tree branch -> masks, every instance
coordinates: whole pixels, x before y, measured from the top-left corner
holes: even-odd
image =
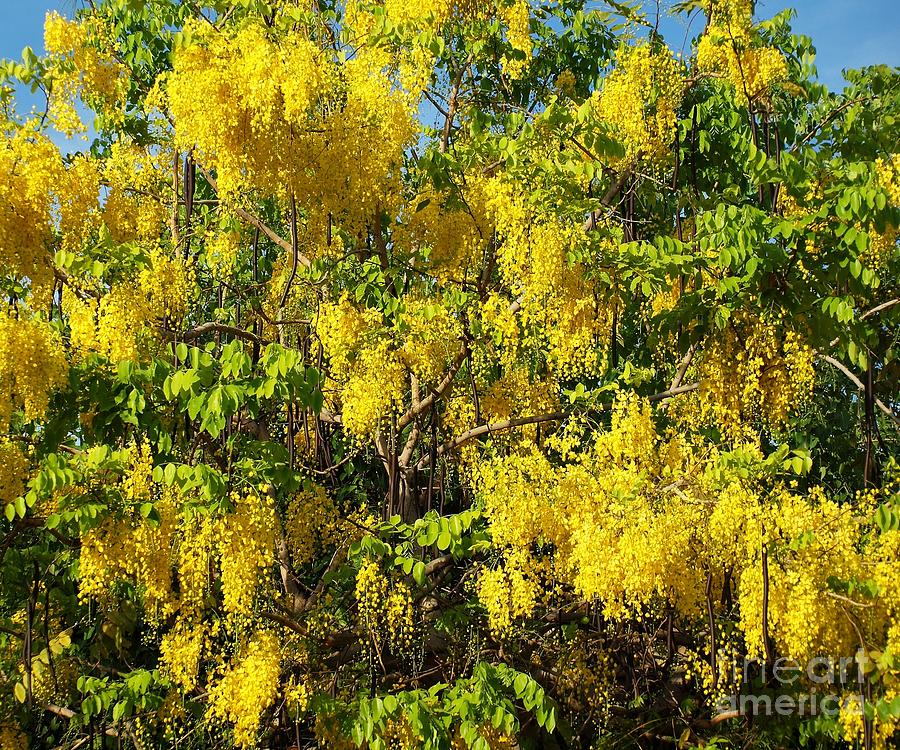
[[[486,435],[519,427],[553,421],[561,421],[574,412],[570,411],[561,411],[551,413],[511,419],[491,424],[485,424],[471,429],[463,433],[439,447],[436,452],[438,456],[442,455],[459,447],[470,440]],[[700,383],[693,383],[674,388],[649,396],[648,401],[652,403],[666,403],[677,395],[690,392],[698,388]],[[417,470],[423,468],[430,463],[430,455],[424,455],[416,465]],[[605,404],[594,411],[605,411],[611,408],[612,404]]]
[[[286,251],[291,252],[293,247],[290,242],[282,238],[278,233],[273,230],[259,218],[237,205],[231,205],[230,208],[236,213],[238,217],[260,230],[264,234],[274,243]],[[196,165],[201,172],[214,191],[218,194],[218,188],[216,180],[212,176],[201,164]],[[311,266],[311,261],[303,255],[298,253],[298,261],[306,267]]]
[[[194,328],[177,335],[178,340],[185,343],[193,341],[208,333],[226,333],[255,344],[264,345],[270,343],[251,332],[238,327],[216,322],[207,322],[197,326]]]
[[[863,320],[899,304],[900,304],[900,298],[896,298],[878,305],[870,309],[861,315],[861,319]]]
[[[596,226],[597,221],[601,219],[604,213],[604,209],[608,208],[611,204],[613,200],[620,192],[632,174],[632,167],[628,166],[620,173],[615,181],[610,186],[602,197],[600,201],[602,208],[594,209],[586,220],[583,225],[583,230],[587,232],[593,230]]]
[[[416,405],[412,406],[399,420],[397,424],[398,430],[401,430],[410,424],[416,417],[429,409],[435,402],[441,398],[450,387],[458,372],[466,358],[466,348],[462,347],[443,380],[424,398]]]
[[[290,250],[292,258],[291,270],[280,300],[278,308],[280,310],[285,306],[293,283],[297,273],[298,264],[300,257],[298,241],[297,212],[296,200],[293,191],[291,191],[289,204],[290,206]]]
[[[842,373],[861,391],[865,391],[865,387],[861,380],[839,361],[827,355],[819,354],[818,357],[829,364]],[[894,426],[900,429],[900,418],[895,414],[891,408],[884,404],[881,400],[876,398],[875,401],[876,406],[890,419]]]

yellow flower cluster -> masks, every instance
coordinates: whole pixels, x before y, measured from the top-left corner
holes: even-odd
[[[316,555],[342,539],[343,530],[340,517],[333,501],[324,488],[319,485],[310,485],[292,496],[288,508],[284,523],[285,535],[289,545],[294,566],[299,567],[312,562]]]
[[[215,279],[226,279],[231,274],[240,251],[241,243],[241,236],[239,232],[233,231],[211,233],[205,238],[204,245],[206,264]]]
[[[356,306],[345,293],[337,303],[327,303],[321,306],[316,330],[330,364],[330,373],[339,389],[335,403],[342,403],[342,422],[353,436],[363,438],[373,435],[389,415],[401,408],[406,386],[404,367],[383,328],[380,315],[377,311]]]
[[[153,324],[164,319],[176,321],[184,316],[193,286],[190,264],[156,246],[149,250],[149,262],[137,275],[136,280],[116,283],[99,299],[68,292],[63,296],[63,309],[69,319],[71,344],[74,350],[82,355],[94,352],[115,363],[125,360],[140,361],[148,355],[157,339]]]
[[[409,95],[411,100],[416,99],[420,93],[428,89],[434,75],[434,66],[435,62],[434,55],[429,48],[415,41],[409,48],[401,52],[398,70],[398,77],[400,85]]]
[[[117,581],[128,580],[135,582],[140,588],[143,599],[151,617],[164,618],[178,607],[172,589],[172,576],[173,548],[178,526],[178,519],[174,499],[170,493],[166,493],[155,505],[160,523],[153,523],[132,511],[123,513],[121,517],[108,516],[101,524],[82,535],[79,563],[79,597],[85,601],[92,599],[109,603]],[[127,486],[129,473],[143,471],[141,456],[137,454],[133,466],[127,469],[123,489]]]
[[[508,634],[516,619],[531,615],[545,585],[532,583],[542,578],[573,588],[586,599],[599,602],[608,617],[659,617],[674,611],[689,628],[705,615],[707,605],[725,614],[719,595],[729,580],[737,602],[736,630],[718,634],[720,688],[734,652],[763,658],[766,632],[777,654],[805,665],[815,656],[853,657],[862,641],[883,653],[900,648],[900,531],[874,531],[870,518],[894,488],[867,492],[850,501],[834,501],[816,486],[802,495],[783,483],[748,479],[747,467],[766,460],[758,447],[746,444],[725,455],[706,443],[691,444],[682,436],[664,437],[657,431],[650,406],[630,396],[616,401],[609,430],[599,433],[590,447],[569,453],[563,465],[550,462],[533,447],[487,461],[482,468],[479,488],[495,545],[507,549],[507,566],[482,573],[478,590],[493,630]],[[687,661],[690,675],[714,701],[712,672],[706,658],[699,652]],[[900,670],[881,665],[879,676],[887,696],[900,692]],[[897,727],[894,718],[877,731],[888,737]],[[716,595],[710,604],[705,598],[708,584]]]
[[[864,724],[865,708],[861,694],[845,694],[841,699],[839,718],[843,733],[843,738],[851,747],[865,747],[866,739],[866,730]],[[871,746],[874,750],[887,750],[896,747],[896,734],[898,730],[898,723],[890,714],[885,718],[876,710],[872,721]],[[886,703],[894,702],[900,694],[896,689],[885,690],[884,699]]]
[[[152,478],[153,462],[152,452],[148,442],[144,441],[140,443],[133,442],[122,451],[123,457],[127,463],[127,467],[122,477],[121,488],[124,498],[131,503],[140,503],[151,500],[154,487]]]
[[[454,4],[451,0],[384,0],[384,12],[394,23],[414,25],[418,31],[426,23],[434,27],[440,27],[449,17]]]
[[[495,544],[526,554],[533,544],[552,544],[557,551],[554,571],[587,598],[601,601],[609,617],[640,611],[661,597],[670,597],[690,612],[696,607],[698,581],[681,573],[681,556],[689,549],[701,508],[679,503],[677,494],[659,501],[643,489],[649,473],[669,477],[686,466],[680,445],[660,445],[649,406],[633,399],[623,399],[615,407],[610,431],[599,434],[592,449],[579,454],[567,465],[555,467],[533,446],[509,457],[493,459],[482,466],[480,488]],[[493,618],[501,622],[500,611]]]
[[[458,353],[463,332],[461,322],[450,313],[439,297],[431,298],[416,294],[409,294],[403,298],[403,308],[398,317],[402,343],[397,354],[405,368],[417,378],[422,386],[436,384],[446,371],[449,363]]]
[[[192,42],[176,50],[173,72],[167,82],[169,103],[176,125],[176,145],[183,150],[194,149],[207,168],[215,168],[221,195],[228,197],[250,188],[285,198],[292,192],[299,204],[331,217],[355,233],[377,209],[395,205],[399,198],[397,169],[404,149],[414,135],[413,113],[404,93],[395,89],[385,71],[388,60],[387,52],[364,48],[349,60],[338,61],[317,46],[300,30],[277,39],[262,26],[249,25],[228,34],[196,24],[189,29]]]
[[[57,390],[65,388],[68,381],[68,367],[60,337],[50,325],[36,318],[21,317],[15,313],[25,314],[24,310],[8,310],[0,313],[0,430],[7,430],[14,411],[21,409],[26,420],[30,421],[44,417],[47,410],[51,394]]]
[[[375,631],[381,624],[384,602],[387,596],[389,588],[389,581],[383,573],[378,563],[372,560],[368,560],[363,563],[356,577],[355,593],[359,620],[371,631]]]
[[[560,682],[560,690],[563,696],[600,714],[599,719],[605,714],[610,702],[611,693],[615,684],[615,666],[605,652],[594,647],[581,638],[576,638],[561,650],[556,667]]]
[[[875,163],[875,167],[878,185],[887,193],[890,205],[897,207],[900,206],[900,154],[891,154],[889,158],[878,158]]]
[[[517,57],[512,58],[505,56],[502,61],[504,70],[512,80],[520,79],[529,66],[532,47],[532,41],[530,33],[530,9],[527,0],[514,0],[509,4],[501,5],[498,9],[498,15],[506,28],[507,40],[513,50],[524,54],[524,60]]]
[[[707,14],[720,26],[727,29],[729,33],[735,36],[744,36],[749,32],[752,22],[753,0],[708,0],[704,3]]]
[[[90,241],[93,234],[99,229],[102,219],[102,212],[99,200],[103,170],[100,161],[84,154],[77,154],[66,167],[60,187],[56,192],[59,211],[59,228],[61,236],[61,250],[77,253]]]
[[[676,407],[688,421],[695,423],[708,422],[710,416],[727,436],[740,438],[746,435],[746,428],[758,422],[770,427],[779,427],[811,395],[814,382],[813,351],[796,331],[784,330],[784,325],[739,313],[724,330],[713,335],[698,358],[696,373],[701,385],[699,391]]]
[[[207,645],[207,632],[202,622],[196,623],[189,620],[181,620],[163,636],[160,645],[160,669],[165,676],[186,692],[193,690],[196,686],[202,656]]]
[[[346,735],[341,726],[339,719],[333,713],[319,712],[315,718],[314,732],[319,747],[328,750],[352,750],[357,747],[356,743]]]
[[[510,301],[498,296],[488,296],[483,307],[483,319],[492,337],[502,348],[499,359],[506,367],[529,351],[538,351],[546,356],[554,377],[565,378],[596,372],[599,365],[598,352],[605,349],[611,330],[612,307],[604,300],[602,291],[590,277],[584,264],[568,260],[585,240],[580,226],[536,213],[507,180],[496,178],[485,182],[487,211],[502,242],[497,251],[497,267],[504,283],[518,302],[518,312],[512,316]]]
[[[133,443],[119,452],[123,463],[122,473],[115,485],[126,505],[121,515],[110,514],[98,526],[82,534],[79,564],[79,595],[82,600],[96,599],[102,602],[110,602],[116,582],[123,580],[133,581],[140,587],[145,603],[153,615],[164,616],[176,610],[178,605],[172,589],[172,572],[175,545],[181,521],[178,511],[178,499],[169,487],[161,488],[152,481],[153,460],[149,445]],[[159,523],[153,522],[138,513],[138,507],[148,502],[153,504],[159,516]]]
[[[61,704],[70,700],[72,695],[76,690],[77,681],[80,676],[80,664],[72,657],[62,657],[58,654],[52,656],[53,666],[51,671],[49,651],[45,648],[39,654],[33,658],[31,675],[34,700],[43,704]],[[0,739],[0,748],[5,748]],[[24,672],[24,668],[20,667],[20,671]]]
[[[215,547],[216,524],[214,519],[207,515],[182,517],[181,534],[177,550],[177,572],[179,587],[181,612],[186,616],[194,615],[202,611],[204,603],[211,586],[211,562]]]
[[[412,593],[408,585],[401,581],[391,582],[376,561],[366,560],[357,574],[355,590],[358,618],[377,647],[384,640],[396,654],[406,652],[412,647],[414,633],[414,614]]]
[[[489,626],[496,635],[503,637],[511,635],[514,619],[527,617],[533,612],[543,588],[542,583],[541,568],[537,560],[525,550],[521,548],[513,548],[505,557],[502,565],[492,569],[485,569],[479,577],[477,585],[478,596],[487,613]]]
[[[193,515],[181,512],[173,489],[152,484],[150,455],[146,448],[132,446],[125,451],[128,464],[118,487],[133,509],[138,503],[153,502],[161,520],[156,524],[130,510],[117,517],[112,515],[83,535],[79,568],[81,598],[109,601],[115,582],[129,579],[139,585],[145,603],[153,614],[166,615],[178,610],[186,622],[202,613],[207,597],[213,562],[217,562],[222,588],[222,606],[229,615],[248,615],[265,583],[265,572],[273,566],[277,521],[271,499],[252,494],[231,493],[234,511],[217,515]],[[177,573],[177,594],[173,585],[173,573]]]
[[[414,615],[412,593],[408,585],[401,581],[394,584],[384,604],[384,618],[387,630],[387,637],[392,649],[396,653],[408,652],[413,645],[414,627]]]
[[[124,283],[113,286],[110,291],[98,300],[92,297],[82,298],[72,293],[64,294],[63,309],[69,318],[71,343],[74,350],[81,355],[93,352],[97,353],[114,363],[126,360],[138,361],[144,358],[152,341],[152,334],[147,325],[153,318],[137,284]]]
[[[403,366],[397,359],[388,341],[380,340],[360,351],[352,373],[346,382],[342,392],[343,405],[342,418],[344,425],[351,434],[361,438],[374,435],[390,412],[401,410],[405,379]]]
[[[155,245],[149,251],[149,264],[144,267],[138,276],[138,286],[146,297],[153,316],[158,319],[166,318],[172,321],[178,321],[183,317],[187,309],[192,289],[191,268],[190,262],[179,256],[174,255]]]
[[[164,148],[145,148],[131,141],[119,140],[112,144],[109,155],[103,162],[103,178],[108,190],[103,209],[103,219],[111,237],[117,242],[144,241],[150,242],[158,239],[167,214],[165,192],[168,188],[173,159],[171,151]]]
[[[342,29],[349,40],[355,45],[362,43],[384,44],[383,40],[372,40],[371,35],[378,22],[374,11],[381,11],[403,43],[391,46],[391,50],[396,56],[396,80],[408,95],[408,101],[415,104],[420,94],[430,85],[434,76],[435,56],[428,45],[434,34],[443,32],[448,22],[462,23],[487,19],[495,10],[495,2],[477,2],[473,0],[385,0],[380,4],[359,3],[354,0],[346,2]]]
[[[602,90],[594,94],[594,108],[599,119],[609,124],[615,136],[625,148],[627,160],[641,156],[652,161],[669,153],[675,137],[678,112],[683,92],[683,80],[677,63],[666,48],[655,48],[647,43],[633,46],[622,46],[616,54],[616,67],[606,78]]]
[[[482,261],[487,243],[493,232],[484,210],[483,192],[480,188],[484,181],[470,180],[465,187],[465,206],[456,207],[451,204],[449,196],[429,190],[420,193],[412,203],[417,209],[409,218],[407,223],[399,227],[394,235],[394,243],[406,250],[418,250],[420,254],[427,256],[429,272],[443,282],[465,278],[478,268]]]
[[[48,138],[25,127],[13,129],[6,127],[0,149],[0,275],[10,275],[18,279],[27,278],[35,295],[40,298],[36,306],[43,306],[52,288],[53,276],[49,246],[52,235],[53,187],[59,184],[63,174],[62,164],[58,149]]]
[[[460,320],[440,297],[413,292],[401,298],[393,327],[384,326],[380,312],[354,304],[346,293],[335,303],[320,305],[316,331],[330,364],[329,373],[337,389],[333,396],[326,387],[326,395],[335,407],[341,406],[342,422],[357,439],[374,435],[392,414],[401,411],[412,379],[423,390],[438,384],[462,349],[463,327]],[[566,328],[548,335],[558,337],[560,344],[572,348],[586,345],[590,338],[565,341]],[[535,302],[530,308],[536,316],[553,316]],[[552,317],[553,322],[559,323],[561,317]],[[517,353],[514,344],[510,351]]]
[[[873,227],[868,232],[868,242],[864,252],[859,253],[858,260],[868,267],[877,270],[884,269],[897,251],[897,243],[900,232],[896,227],[889,226],[883,231],[879,231]]]
[[[787,65],[784,57],[777,49],[753,44],[753,32],[751,3],[746,0],[726,0],[722,2],[712,2],[710,10],[711,21],[696,50],[699,70],[723,73],[734,88],[738,100],[746,105],[749,101],[766,96],[773,85],[785,79],[787,75]]]
[[[286,705],[292,716],[299,716],[303,714],[307,711],[312,693],[308,685],[294,677],[292,677],[288,683],[284,687],[283,691]]]
[[[857,650],[858,638],[851,620],[844,616],[841,601],[825,593],[830,590],[829,578],[849,580],[861,572],[861,561],[854,550],[859,538],[860,527],[851,510],[821,496],[821,492],[814,492],[807,499],[779,491],[769,502],[764,525],[765,538],[798,540],[795,550],[770,555],[768,561],[769,631],[779,652],[789,654],[803,664],[821,654],[851,655]],[[742,617],[741,625],[747,650],[751,656],[760,657],[764,655],[762,616],[763,579],[762,566],[745,557],[739,583],[739,599]]]
[[[281,656],[278,638],[275,634],[267,631],[257,631],[246,644],[239,659],[235,659],[218,682],[210,686],[209,692],[207,716],[209,720],[225,722],[233,725],[233,742],[238,747],[247,749],[257,747],[257,739],[263,712],[273,704],[278,696]]]
[[[531,378],[526,368],[518,365],[505,370],[502,375],[485,389],[480,403],[483,418],[490,422],[499,422],[515,417],[552,412],[558,407],[558,384],[552,380]]]
[[[0,747],[3,750],[28,750],[29,744],[27,735],[16,725],[4,723],[0,728]]]
[[[12,502],[24,494],[25,488],[25,481],[28,476],[29,463],[27,457],[16,443],[6,437],[0,437],[0,508]]]
[[[420,737],[416,736],[409,721],[405,715],[398,718],[392,718],[387,721],[384,728],[381,733],[380,738],[385,750],[414,750],[422,746],[422,741]]]
[[[233,614],[248,614],[258,594],[263,575],[273,564],[277,521],[271,499],[267,496],[261,497],[252,492],[245,496],[233,492],[234,512],[226,514],[217,521],[214,534],[219,552],[224,607],[227,612]]]
[[[477,743],[488,750],[514,750],[519,747],[518,741],[515,737],[505,734],[501,730],[494,727],[492,723],[486,722],[476,726],[479,737],[483,744]],[[457,727],[450,743],[451,750],[467,750],[470,746],[466,740],[460,735]]]
[[[558,74],[555,81],[556,88],[559,93],[566,96],[573,96],[575,92],[575,88],[577,84],[577,80],[575,75],[571,70],[565,69]]]
[[[109,31],[96,16],[84,21],[69,21],[54,11],[45,16],[44,31],[44,42],[47,55],[46,59],[53,83],[50,100],[50,117],[56,128],[69,136],[87,131],[77,112],[77,101],[81,100],[101,115],[114,120],[120,113],[129,84],[123,66],[118,63],[111,51],[115,47]]]

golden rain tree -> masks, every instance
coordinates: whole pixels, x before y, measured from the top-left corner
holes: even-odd
[[[671,11],[697,35],[679,54],[664,41],[652,4],[466,0],[97,0],[45,19],[43,49],[0,67],[0,510],[0,748],[322,748],[891,747],[900,733],[900,382],[897,321],[900,317],[900,75],[885,66],[847,72],[845,90],[833,93],[816,80],[812,41],[790,31],[791,12],[760,20],[751,0],[685,0]],[[41,95],[38,110],[16,104],[24,86]],[[815,696],[831,698],[831,711],[802,709]],[[764,712],[763,698],[794,709]]]

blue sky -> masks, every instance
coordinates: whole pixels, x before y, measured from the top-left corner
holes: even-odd
[[[763,0],[759,0],[758,16],[768,17],[789,5],[797,9],[794,30],[811,36],[817,48],[817,64],[821,80],[834,89],[841,86],[841,69],[879,63],[900,66],[900,43],[897,38],[900,31],[900,0]],[[42,46],[42,23],[46,10],[56,8],[69,16],[77,0],[0,0],[0,58],[19,57],[24,46],[30,45],[40,53]],[[681,46],[683,30],[668,39],[673,48]],[[698,32],[699,28],[691,28],[692,35]]]

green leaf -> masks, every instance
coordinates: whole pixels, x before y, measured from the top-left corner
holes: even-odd
[[[521,673],[516,676],[513,685],[515,692],[518,697],[522,697],[529,684],[529,680],[526,675]]]
[[[421,561],[417,561],[412,568],[412,573],[414,581],[420,586],[424,586],[426,582],[426,565]]]

